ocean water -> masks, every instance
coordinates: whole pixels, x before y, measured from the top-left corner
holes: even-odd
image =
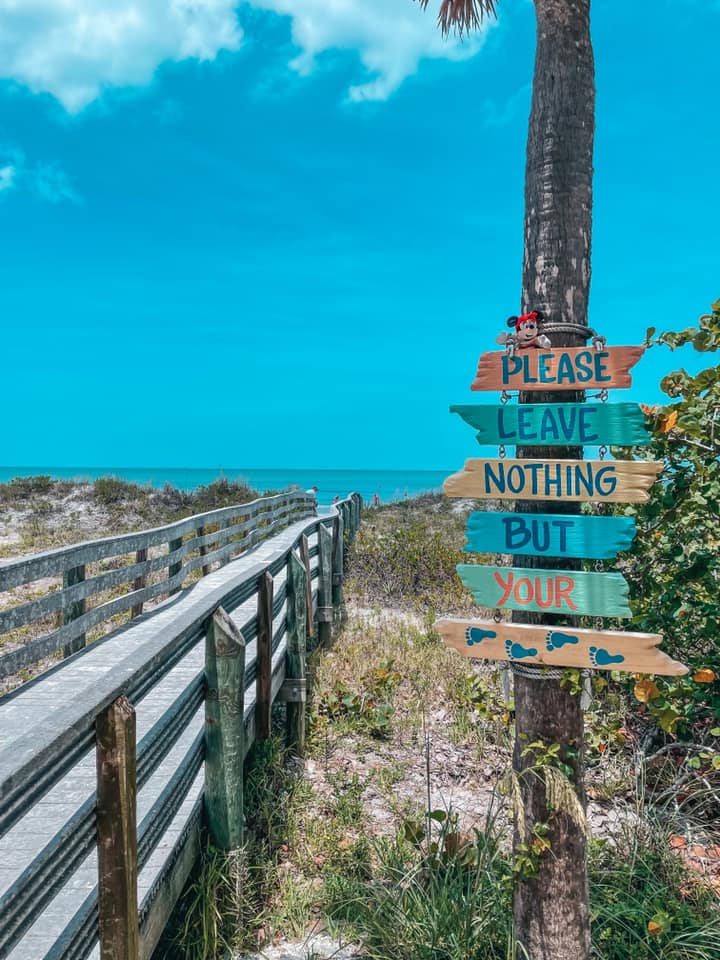
[[[184,490],[191,490],[221,478],[244,481],[259,491],[283,489],[295,483],[304,489],[318,486],[318,504],[329,505],[335,496],[343,497],[352,492],[359,492],[366,503],[371,503],[376,493],[381,502],[395,501],[427,492],[440,490],[443,481],[452,471],[403,471],[279,469],[235,468],[230,469],[89,467],[50,467],[10,466],[0,468],[0,482],[6,482],[16,477],[46,475],[57,478],[91,481],[102,476],[111,476],[131,482],[159,487],[167,483]]]

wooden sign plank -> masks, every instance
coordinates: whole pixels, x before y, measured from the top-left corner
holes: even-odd
[[[663,638],[658,634],[634,633],[517,624],[491,621],[444,618],[434,622],[434,629],[439,632],[445,644],[467,658],[545,664],[555,666],[617,670],[647,674],[682,675],[688,673],[688,668],[656,648]]]
[[[470,389],[474,391],[501,390],[569,390],[627,388],[632,384],[629,369],[641,358],[645,348],[641,346],[619,346],[596,350],[592,348],[549,348],[545,350],[529,349],[516,351],[512,356],[503,351],[494,351],[481,354],[476,376]]]
[[[470,589],[477,604],[482,607],[566,614],[628,618],[632,616],[628,601],[629,586],[622,574],[560,570],[542,570],[459,564],[455,567],[464,585]]]
[[[646,445],[652,441],[645,425],[645,418],[638,403],[620,403],[452,405],[449,412],[460,414],[463,420],[478,431],[476,438],[480,444],[533,444],[537,445],[600,444],[623,446]]]
[[[466,552],[520,554],[537,556],[606,559],[616,556],[618,552],[629,548],[637,531],[634,518],[576,515],[530,514],[503,512],[476,512],[469,514],[466,530],[467,544],[464,548]]]
[[[483,499],[513,499],[616,502],[624,503],[645,502],[649,499],[648,491],[664,464],[658,461],[600,461],[517,459],[467,459],[463,470],[448,477],[442,487],[447,496]]]

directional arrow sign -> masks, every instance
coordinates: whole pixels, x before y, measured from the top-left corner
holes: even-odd
[[[628,603],[628,585],[622,574],[559,570],[540,570],[459,564],[456,568],[464,585],[470,589],[478,606],[574,615],[627,618],[632,616]]]
[[[645,418],[639,405],[635,403],[579,403],[575,404],[555,404],[455,405],[450,407],[450,412],[456,413],[478,432],[476,436],[480,444],[536,445],[601,444],[622,446],[645,445],[651,442],[645,423]]]
[[[571,390],[621,388],[631,387],[629,370],[643,354],[645,348],[637,346],[622,346],[597,350],[590,348],[561,348],[542,350],[532,349],[518,350],[511,356],[506,352],[495,351],[482,354],[480,358],[476,378],[471,385],[472,391],[519,390],[525,391],[544,390]]]
[[[556,557],[568,557],[594,559],[608,559],[629,548],[636,533],[634,518],[624,517],[478,512],[470,513],[466,529],[467,539],[466,552],[503,553]]]
[[[447,496],[483,499],[530,499],[539,500],[619,502],[623,503],[646,502],[649,498],[648,490],[664,464],[657,461],[600,461],[513,459],[470,459],[465,462],[464,469],[446,479],[443,489]]]
[[[446,646],[453,648],[465,657],[499,661],[511,661],[583,668],[592,668],[648,674],[681,675],[688,673],[688,668],[656,648],[663,638],[656,634],[604,631],[535,625],[526,625],[479,620],[447,619],[436,620],[434,627],[440,634]]]

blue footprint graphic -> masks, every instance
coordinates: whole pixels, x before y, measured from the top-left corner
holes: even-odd
[[[521,644],[507,640],[505,643],[506,652],[510,660],[513,660],[536,656],[538,652],[536,648],[524,648]]]
[[[494,639],[497,635],[495,631],[486,630],[476,627],[468,627],[465,632],[466,641],[468,646],[478,645],[486,639]]]
[[[577,644],[579,641],[577,636],[571,635],[565,633],[549,630],[546,636],[546,649],[551,652],[562,647],[567,644]]]
[[[606,649],[593,646],[589,647],[589,655],[592,665],[597,666],[604,666],[624,662],[624,656],[620,655],[611,655]]]

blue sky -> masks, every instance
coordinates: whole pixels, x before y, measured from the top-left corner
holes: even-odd
[[[0,215],[2,219],[0,303],[4,340],[2,465],[61,465],[454,469],[477,450],[471,430],[446,411],[450,403],[493,400],[468,391],[477,360],[519,306],[524,156],[534,49],[534,12],[528,0],[499,0],[499,21],[470,42],[443,41],[435,30],[433,6],[424,14],[412,0],[263,0],[238,6],[230,0],[26,0],[22,5],[0,3]],[[716,0],[593,0],[593,34],[597,74],[596,176],[591,324],[613,343],[640,342],[648,325],[674,330],[690,324],[720,295],[717,52],[720,6]],[[635,387],[613,398],[657,401],[659,377],[687,358],[654,350],[636,367]]]

